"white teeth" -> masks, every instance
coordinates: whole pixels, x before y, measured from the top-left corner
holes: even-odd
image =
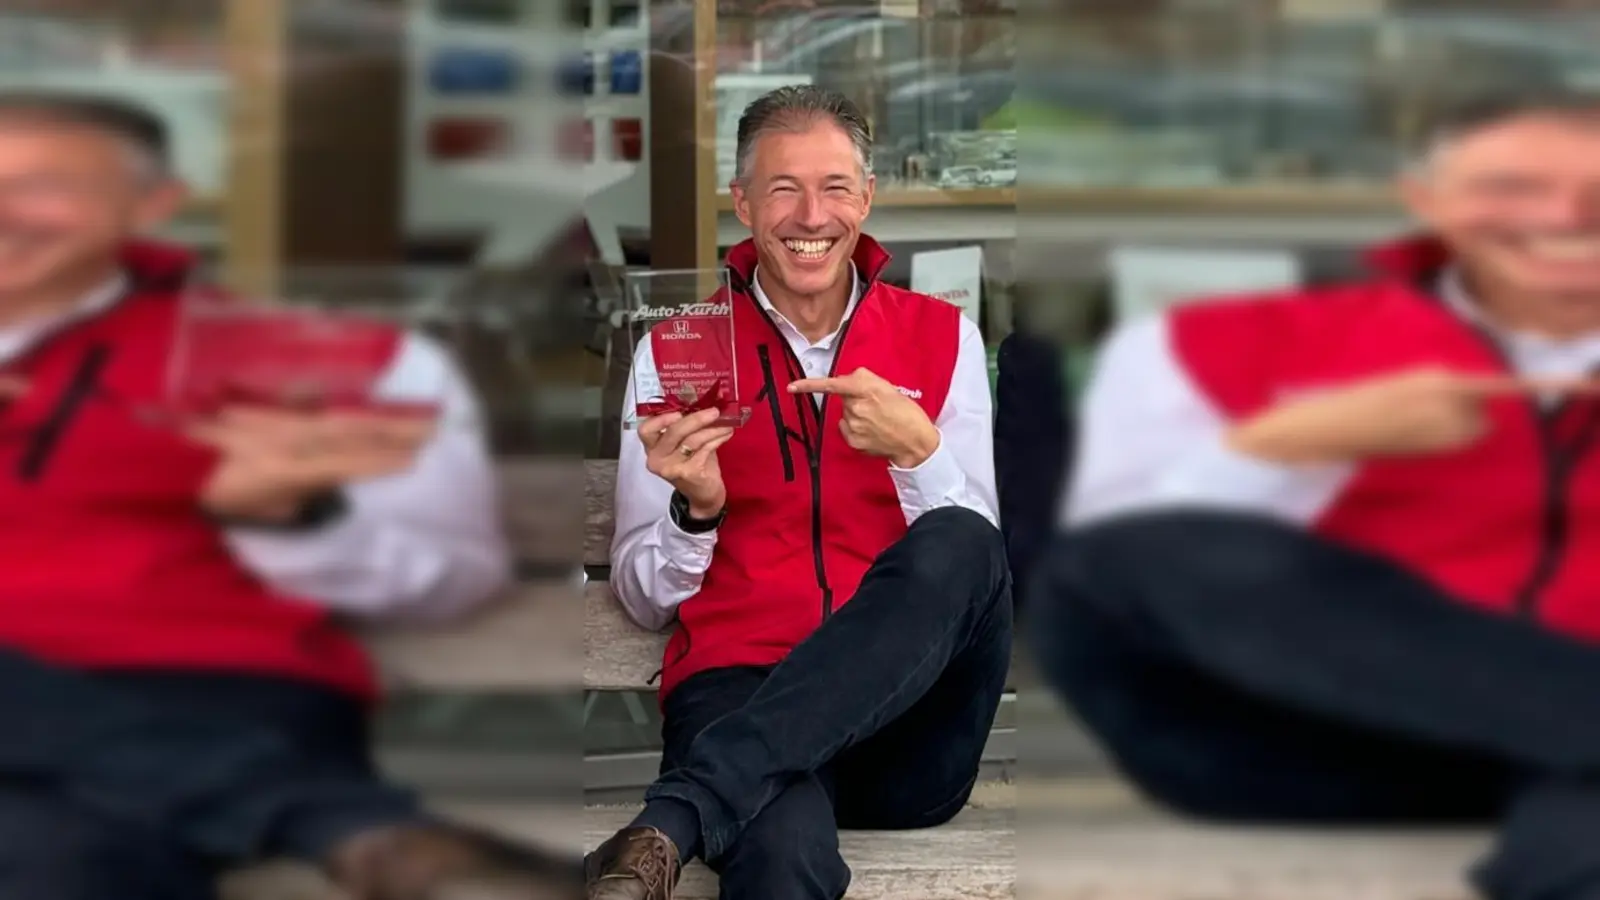
[[[1566,261],[1600,260],[1600,237],[1582,236],[1584,237],[1549,237],[1530,239],[1526,244],[1527,248],[1536,255]]]
[[[832,239],[814,240],[807,240],[789,239],[783,241],[784,245],[803,259],[816,260],[823,258],[835,243]]]

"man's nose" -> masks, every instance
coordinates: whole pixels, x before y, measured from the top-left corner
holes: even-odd
[[[1548,214],[1553,224],[1566,228],[1594,228],[1600,225],[1600,185],[1591,185],[1566,191],[1552,198]]]
[[[828,224],[828,217],[824,207],[823,198],[817,193],[808,191],[803,194],[800,206],[797,212],[798,224],[808,228],[822,228]]]

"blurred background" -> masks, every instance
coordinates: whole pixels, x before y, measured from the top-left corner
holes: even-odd
[[[180,168],[197,193],[171,235],[201,250],[221,280],[258,295],[451,311],[436,323],[471,366],[495,416],[497,450],[511,461],[539,454],[614,460],[626,347],[613,323],[627,270],[709,268],[743,235],[727,194],[736,119],[745,102],[778,85],[815,82],[847,91],[870,115],[876,131],[877,202],[867,229],[897,255],[887,279],[960,302],[994,346],[1019,327],[1066,340],[1068,375],[1076,385],[1107,325],[1210,290],[1324,280],[1350,272],[1360,247],[1406,227],[1386,187],[1392,170],[1435,104],[1474,84],[1520,82],[1600,86],[1600,0],[1059,0],[1020,6],[1007,0],[881,0],[875,3],[718,0],[0,0],[0,84],[68,87],[133,97],[161,112],[174,132]],[[652,693],[532,694],[511,688],[402,695],[385,713],[382,755],[392,771],[434,793],[511,795],[542,790],[552,776],[532,752],[582,733],[584,783],[591,799],[633,796],[655,774],[658,721]],[[995,775],[1015,768],[1019,717],[1036,716],[1040,765],[1073,772],[1099,763],[1022,674],[1022,700],[1005,705],[990,755]],[[555,537],[528,552],[530,571],[571,561]],[[526,502],[519,513],[555,536],[578,527]]]

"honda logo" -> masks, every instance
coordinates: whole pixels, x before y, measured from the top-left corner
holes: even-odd
[[[684,319],[678,319],[673,324],[674,331],[679,334],[687,334],[690,330],[690,322]]]

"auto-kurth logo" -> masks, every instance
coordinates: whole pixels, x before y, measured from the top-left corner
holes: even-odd
[[[651,307],[643,306],[630,312],[631,321],[637,321],[678,317],[705,317],[730,315],[732,310],[731,303],[696,303],[678,307],[670,306]]]

